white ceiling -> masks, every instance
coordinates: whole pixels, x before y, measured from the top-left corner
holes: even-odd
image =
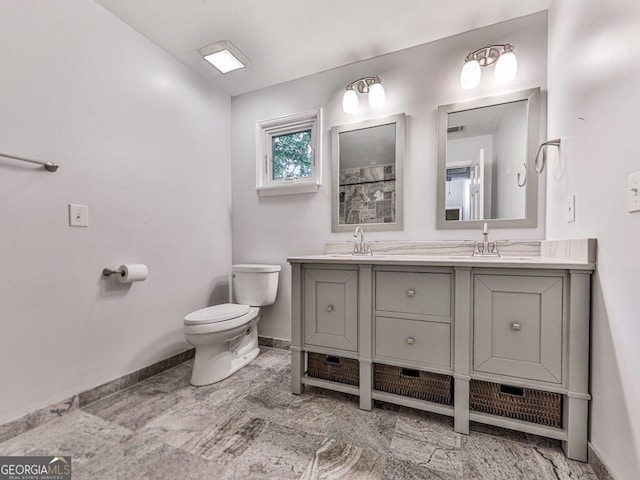
[[[233,96],[369,58],[403,49],[499,22],[548,9],[551,0],[491,0],[487,1],[469,0],[134,0],[95,0],[101,5],[179,60]],[[220,40],[230,40],[250,59],[251,65],[247,68],[222,75],[199,56],[197,49]]]

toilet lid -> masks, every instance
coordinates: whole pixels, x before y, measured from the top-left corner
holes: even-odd
[[[250,306],[246,305],[226,303],[202,309],[191,313],[184,318],[184,323],[188,325],[193,325],[211,323],[215,323],[232,319],[242,316],[249,312]]]

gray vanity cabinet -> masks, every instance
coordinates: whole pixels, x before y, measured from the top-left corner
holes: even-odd
[[[589,329],[590,281],[594,263],[574,261],[508,259],[404,259],[400,255],[381,258],[317,256],[289,258],[292,268],[292,393],[300,394],[307,385],[358,395],[361,409],[371,410],[374,399],[452,416],[456,433],[468,433],[471,420],[561,440],[569,458],[586,461],[589,395]],[[327,368],[357,368],[358,385],[308,374],[307,356],[326,355]],[[441,382],[454,388],[449,403],[418,397],[417,378],[429,383],[435,389]],[[532,405],[540,411],[552,407],[553,421],[529,419],[523,412]],[[399,372],[398,389],[391,389],[379,379],[393,371]],[[520,404],[517,417],[511,406]]]
[[[358,274],[358,270],[320,269],[304,269],[304,328],[306,345],[324,347],[354,352],[358,351]]]
[[[562,379],[563,277],[494,275],[474,275],[473,323],[473,371],[525,379],[560,384]]]

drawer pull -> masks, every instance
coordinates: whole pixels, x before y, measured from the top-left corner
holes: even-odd
[[[409,289],[407,292],[407,296],[410,297],[414,297],[415,295],[415,290],[413,289]]]
[[[413,378],[420,378],[420,371],[418,370],[410,369],[406,368],[402,368],[401,371],[401,376]]]
[[[334,310],[334,306],[333,305],[329,305],[326,310],[328,311],[326,312],[332,312]]]
[[[501,393],[514,396],[523,397],[524,397],[524,390],[523,388],[515,387],[507,385],[500,385],[499,389]]]
[[[413,345],[415,343],[415,339],[412,337],[408,337],[407,340],[407,344],[409,345]]]
[[[520,331],[521,329],[521,324],[519,323],[512,323],[511,327],[513,331]]]
[[[327,355],[326,358],[326,362],[327,364],[340,365],[341,361],[340,357]]]

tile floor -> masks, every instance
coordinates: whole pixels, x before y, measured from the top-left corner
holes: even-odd
[[[515,432],[477,425],[469,436],[454,433],[450,418],[381,403],[371,412],[360,411],[355,397],[308,387],[304,395],[294,396],[289,392],[290,358],[288,351],[262,347],[262,353],[252,364],[217,385],[197,388],[189,385],[191,360],[34,429],[0,443],[0,455],[72,455],[73,479],[243,479],[392,479],[595,480],[595,476],[587,465],[567,460],[556,442]]]

